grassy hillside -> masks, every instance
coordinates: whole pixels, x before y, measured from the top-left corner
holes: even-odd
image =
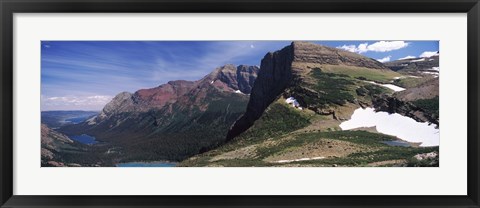
[[[415,155],[439,151],[438,147],[410,147],[390,146],[381,142],[390,141],[397,141],[398,138],[378,133],[363,131],[337,131],[330,129],[309,128],[317,122],[328,122],[332,119],[307,110],[300,111],[284,103],[284,99],[280,98],[268,108],[262,117],[255,122],[254,126],[229,143],[217,149],[195,156],[180,163],[179,166],[207,166],[244,167],[257,166],[261,167],[270,166],[280,167],[289,166],[313,166],[317,167],[328,166],[438,166],[438,160],[419,161],[414,158]],[[317,159],[298,161],[288,161],[303,158],[322,158]]]
[[[382,83],[386,83],[392,81],[395,77],[399,77],[403,75],[396,72],[388,70],[371,69],[369,68],[351,66],[337,65],[325,65],[321,67],[324,72],[347,75],[354,78],[364,78],[367,80],[374,81]]]

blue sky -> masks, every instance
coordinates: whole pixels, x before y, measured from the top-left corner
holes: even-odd
[[[139,89],[154,87],[172,80],[198,80],[219,66],[227,64],[235,64],[260,65],[261,60],[267,52],[278,50],[290,44],[290,41],[150,41],[41,41],[41,76],[42,110],[101,110],[105,104],[114,96],[123,91],[134,92]],[[383,62],[395,60],[409,56],[416,57],[438,51],[439,47],[438,41],[311,41],[316,43],[339,48],[367,56]]]

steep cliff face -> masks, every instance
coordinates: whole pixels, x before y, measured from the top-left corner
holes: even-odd
[[[259,73],[251,92],[250,99],[248,104],[246,113],[233,125],[227,135],[227,140],[231,139],[248,129],[253,123],[256,120],[261,116],[264,111],[290,83],[293,78],[291,67],[293,59],[293,46],[287,46],[281,50],[273,53],[269,53],[262,59]]]
[[[439,118],[438,112],[434,112],[429,111],[429,108],[424,107],[414,102],[410,102],[401,100],[395,97],[385,96],[380,96],[373,99],[373,105],[377,111],[381,111],[391,113],[397,113],[414,119],[419,122],[427,122],[435,124],[439,127]],[[438,96],[436,106],[438,111]],[[423,100],[431,100],[429,99],[420,99]]]
[[[283,93],[290,86],[297,85],[297,83],[310,80],[309,74],[312,70],[311,66],[334,65],[339,65],[357,67],[362,67],[384,71],[390,71],[383,64],[373,59],[354,53],[307,42],[292,42],[292,44],[278,51],[272,53],[268,53],[261,61],[261,68],[252,90],[246,113],[232,126],[227,136],[228,141],[246,130],[261,116],[267,107]],[[303,88],[296,86],[296,91],[312,91],[311,89]],[[310,96],[318,97],[323,95],[318,92],[313,92],[316,94]],[[304,98],[299,101],[304,105]],[[290,96],[295,93],[289,92]]]

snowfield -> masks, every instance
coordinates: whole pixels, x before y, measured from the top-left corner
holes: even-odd
[[[340,124],[340,128],[343,130],[349,130],[362,127],[376,127],[377,131],[384,134],[395,136],[406,141],[416,143],[422,143],[419,145],[423,147],[430,146],[439,146],[439,129],[436,129],[434,124],[430,125],[427,123],[418,122],[413,119],[396,113],[392,114],[388,114],[387,112],[375,112],[373,108],[359,108],[354,111],[351,119]]]

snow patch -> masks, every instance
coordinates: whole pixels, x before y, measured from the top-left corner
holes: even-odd
[[[418,62],[425,61],[425,58],[420,58],[422,59],[418,59],[410,61],[411,62]]]
[[[236,90],[235,93],[241,94],[245,94],[240,91],[240,90]]]
[[[421,73],[426,74],[433,75],[435,79],[436,78],[439,76],[439,72],[432,72],[428,71],[424,71]]]
[[[298,109],[303,110],[303,109],[298,102],[294,97],[291,97],[287,98],[285,102],[288,104],[289,104],[293,105],[291,106]]]
[[[423,147],[430,146],[439,146],[439,129],[435,128],[435,125],[432,125],[426,122],[418,122],[411,118],[396,113],[392,114],[388,114],[387,112],[375,112],[373,108],[357,108],[354,112],[350,120],[341,123],[339,127],[343,130],[348,130],[363,127],[376,127],[377,131],[384,134],[395,136],[406,141],[416,143],[422,143],[419,145]]]
[[[390,89],[396,92],[402,91],[406,89],[392,84],[381,84],[371,81],[365,81],[365,82],[380,86],[382,86]]]
[[[298,159],[286,160],[279,160],[275,162],[277,163],[285,163],[294,162],[303,161],[314,160],[325,159],[325,157],[313,157],[311,158],[302,158]]]

